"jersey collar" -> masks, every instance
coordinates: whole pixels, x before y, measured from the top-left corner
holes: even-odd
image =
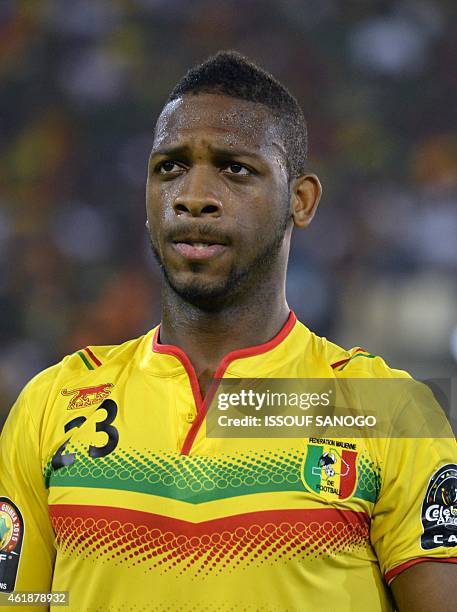
[[[291,311],[286,322],[278,333],[268,342],[250,347],[231,351],[221,361],[215,372],[214,379],[219,379],[225,377],[254,378],[269,377],[288,360],[296,358],[294,351],[301,342],[294,340],[293,336],[300,333],[300,328],[307,329],[297,323],[296,315]],[[185,455],[189,453],[206,414],[206,406],[210,404],[213,395],[217,387],[217,383],[211,386],[205,398],[201,394],[197,377],[193,366],[185,352],[178,346],[159,344],[160,325],[153,334],[152,351],[157,359],[153,359],[156,375],[165,376],[177,376],[186,372],[192,391],[197,411],[197,415],[185,439],[181,452]],[[160,373],[155,369],[161,367]]]
[[[215,372],[214,378],[221,378],[227,373],[239,377],[253,377],[252,368],[253,362],[258,361],[252,358],[263,355],[262,364],[267,367],[261,369],[271,370],[272,361],[277,362],[276,354],[289,339],[297,323],[297,319],[294,312],[290,311],[288,318],[283,326],[273,338],[265,343],[231,351],[220,362]],[[152,343],[152,350],[155,355],[167,356],[172,359],[153,360],[154,369],[159,368],[161,376],[168,374],[172,376],[177,374],[184,368],[191,380],[195,377],[195,372],[192,364],[188,356],[179,346],[159,343],[160,325],[154,331]],[[262,376],[262,372],[257,375]]]

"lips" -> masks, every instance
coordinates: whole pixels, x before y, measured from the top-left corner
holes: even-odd
[[[173,247],[180,255],[189,260],[203,260],[212,258],[218,256],[228,248],[226,240],[219,237],[201,236],[181,236],[177,237],[172,240]]]
[[[191,243],[180,242],[176,243],[173,243],[176,250],[185,258],[193,260],[200,260],[212,258],[226,250],[226,245],[219,244],[197,243]]]

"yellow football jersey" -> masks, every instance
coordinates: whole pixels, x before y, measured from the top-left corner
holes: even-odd
[[[8,418],[0,440],[0,591],[69,591],[69,611],[297,611],[326,610],[375,612],[393,609],[386,584],[406,567],[424,560],[457,562],[457,487],[457,447],[455,439],[370,439],[338,440],[323,438],[210,438],[205,432],[205,408],[193,367],[181,349],[159,343],[159,327],[144,336],[118,346],[85,348],[38,375],[25,387]],[[269,343],[228,353],[219,366],[215,378],[271,378],[406,377],[406,373],[388,368],[383,360],[360,349],[346,351],[312,333],[291,314],[283,329]],[[327,474],[321,461],[331,450],[346,467],[337,487],[326,486]]]

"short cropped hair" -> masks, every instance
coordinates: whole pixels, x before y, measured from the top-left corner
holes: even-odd
[[[297,101],[287,88],[271,75],[239,53],[234,51],[221,51],[201,64],[191,68],[171,92],[166,104],[186,94],[212,93],[225,95],[261,104],[267,107],[276,120],[286,153],[289,178],[295,178],[305,173],[305,164],[307,156],[308,143],[306,122],[302,111]]]

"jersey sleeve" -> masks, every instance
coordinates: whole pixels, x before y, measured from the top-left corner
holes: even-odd
[[[339,378],[357,379],[364,378],[374,379],[374,387],[369,386],[369,413],[374,412],[381,422],[380,437],[371,439],[373,450],[381,467],[381,486],[379,496],[372,509],[370,537],[382,572],[388,584],[402,571],[415,564],[425,561],[448,562],[457,563],[457,443],[445,414],[430,388],[419,381],[414,380],[406,371],[389,368],[383,359],[358,348],[349,351],[346,357],[332,364]]]
[[[371,532],[371,539],[379,561],[381,569],[388,584],[401,572],[414,564],[426,561],[451,562],[457,563],[457,446],[455,438],[399,438],[391,439],[388,444],[380,495],[373,509]]]
[[[0,437],[0,539],[1,543],[0,562],[0,591],[51,591],[51,585],[55,553],[53,532],[48,514],[47,495],[43,479],[40,452],[39,432],[28,405],[29,391],[26,387],[11,410]],[[28,605],[27,610],[34,609]]]

